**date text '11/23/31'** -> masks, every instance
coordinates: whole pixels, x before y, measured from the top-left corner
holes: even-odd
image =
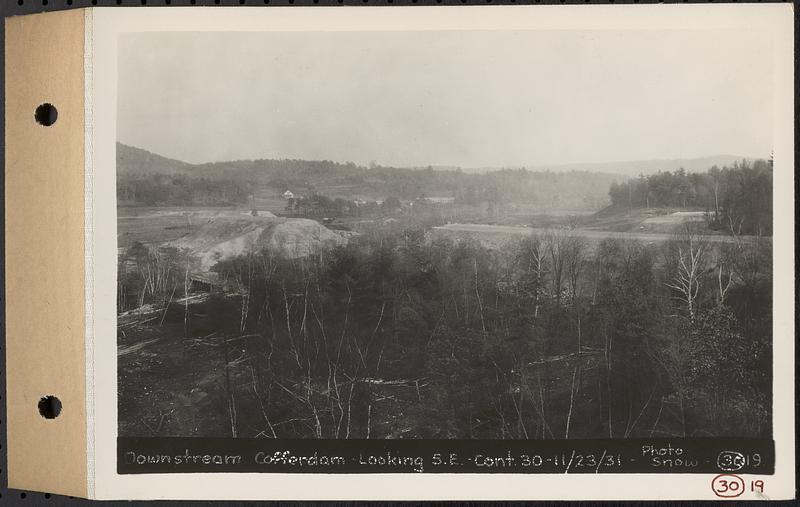
[[[261,439],[120,438],[117,470],[123,474],[186,472],[268,472],[315,473],[730,473],[771,474],[774,468],[774,449],[772,441],[728,441],[724,439],[676,439],[672,441],[450,441],[383,441],[287,440],[266,442]]]

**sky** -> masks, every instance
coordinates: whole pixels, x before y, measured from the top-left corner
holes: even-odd
[[[767,158],[772,148],[772,67],[770,38],[752,30],[693,30],[561,31],[313,32],[169,32],[122,34],[119,41],[118,141],[190,163],[264,158],[322,160],[398,166],[518,167],[573,163],[686,158],[723,154]]]

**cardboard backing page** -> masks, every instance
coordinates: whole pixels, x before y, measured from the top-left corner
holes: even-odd
[[[87,496],[84,282],[84,9],[9,18],[6,22],[5,70],[6,74],[6,139],[5,180],[7,397],[8,467],[9,487],[79,496]],[[42,418],[36,405],[46,395],[56,395],[64,407],[55,419]],[[57,107],[57,121],[47,128],[35,122],[34,111],[43,102]]]

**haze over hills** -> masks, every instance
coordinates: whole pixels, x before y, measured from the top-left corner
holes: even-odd
[[[682,168],[689,172],[703,172],[716,165],[717,167],[730,166],[743,160],[753,161],[756,157],[747,157],[732,155],[715,155],[711,156],[692,158],[641,160],[609,162],[538,165],[524,166],[531,171],[550,171],[557,172],[580,171],[599,173],[614,174],[627,177],[654,174],[658,172],[675,171]],[[460,169],[466,173],[485,173],[505,169],[516,169],[520,167],[498,167],[460,168],[453,166],[433,166],[433,170],[455,170]]]
[[[405,201],[431,197],[451,198],[470,207],[486,202],[496,206],[514,203],[551,208],[558,206],[576,209],[589,207],[595,209],[609,202],[608,191],[613,182],[623,179],[620,175],[574,171],[557,172],[508,169],[485,173],[439,170],[420,170],[373,165],[369,168],[349,162],[341,163],[324,160],[261,159],[199,164],[189,164],[167,158],[136,148],[119,144],[117,158],[118,171],[117,188],[119,202],[129,205],[143,204],[176,205],[183,204],[206,205],[240,204],[252,199],[279,199],[287,189],[299,196],[321,195],[333,199],[380,201],[392,197]]]
[[[719,167],[730,166],[743,160],[752,160],[756,158],[733,155],[716,155],[694,158],[642,160],[611,162],[579,163],[524,166],[529,171],[568,172],[572,171],[609,174],[628,177],[642,174],[647,175],[667,171],[675,171],[682,168],[689,172],[703,172],[715,165]],[[146,173],[159,174],[193,173],[199,175],[213,176],[212,171],[227,170],[239,168],[253,168],[257,161],[241,160],[200,164],[192,164],[169,158],[135,147],[117,143],[117,170],[119,174],[133,175]],[[522,167],[491,167],[467,168],[452,166],[429,166],[434,170],[460,170],[465,173],[480,174],[507,169],[518,169]],[[428,167],[414,167],[410,169],[424,170]]]
[[[682,168],[689,172],[704,172],[716,165],[717,167],[730,166],[736,162],[740,162],[744,159],[753,161],[754,157],[745,157],[733,155],[715,155],[706,157],[673,159],[625,161],[596,163],[578,163],[549,166],[549,170],[560,171],[576,171],[605,172],[633,176],[654,174],[658,172],[675,171]],[[535,171],[548,169],[547,166],[535,166],[528,168]]]

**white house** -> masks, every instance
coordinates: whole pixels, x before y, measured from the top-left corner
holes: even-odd
[[[294,197],[294,193],[289,190],[287,190],[283,193],[283,197],[286,199],[293,199]]]

